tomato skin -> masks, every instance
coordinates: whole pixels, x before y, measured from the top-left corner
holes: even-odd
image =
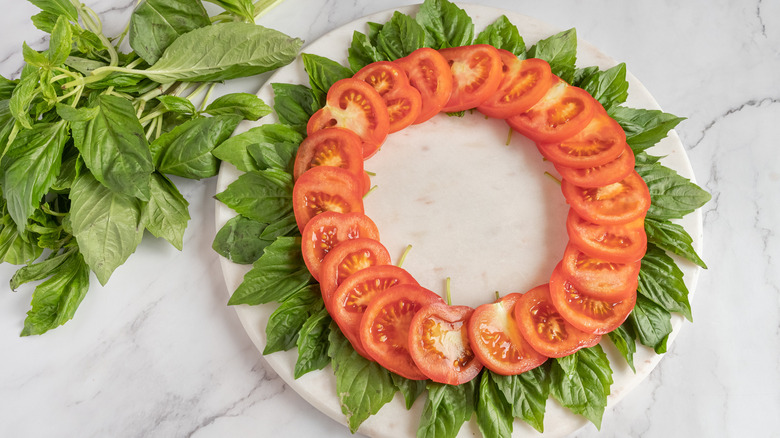
[[[417,124],[425,122],[440,112],[448,101],[453,90],[453,78],[447,60],[436,50],[429,48],[420,48],[405,57],[392,61],[400,66],[406,73],[412,86],[419,91],[421,98],[421,112],[412,124]]]
[[[358,79],[346,78],[335,82],[327,92],[326,105],[311,116],[307,124],[307,134],[311,135],[317,131],[334,127],[341,127],[352,131],[362,139],[363,158],[367,159],[376,153],[386,138],[389,132],[389,117],[386,106],[381,96],[367,83]]]
[[[547,159],[555,164],[572,168],[590,168],[602,165],[615,159],[623,153],[626,142],[626,137],[623,128],[613,119],[607,113],[597,102],[595,112],[590,121],[580,131],[569,137],[553,141],[547,141],[537,142],[537,146],[541,154]]]
[[[339,243],[351,239],[355,239],[363,237],[379,240],[379,232],[374,222],[364,214],[355,212],[351,213],[324,212],[311,219],[302,231],[302,255],[306,266],[315,280],[319,280],[319,276],[321,264],[327,253]]]
[[[527,111],[542,98],[551,85],[553,77],[549,64],[545,61],[537,58],[530,58],[522,60],[512,53],[502,49],[498,50],[503,66],[503,77],[497,91],[476,107],[480,112],[490,117],[505,119]]]
[[[595,224],[584,219],[572,209],[570,209],[566,224],[567,231],[571,245],[592,257],[615,263],[630,263],[640,261],[646,252],[647,244],[647,237],[644,227],[644,216],[626,224],[612,225],[603,225]]]
[[[358,238],[340,242],[325,256],[321,264],[319,278],[320,288],[326,308],[330,305],[331,298],[337,287],[347,278],[356,272],[374,265],[388,265],[391,261],[388,250],[378,240],[367,238]]]
[[[527,111],[513,116],[506,119],[508,124],[515,130],[537,143],[559,142],[578,133],[589,124],[600,104],[588,93],[583,89],[569,85],[555,75],[552,84],[545,95]]]
[[[600,341],[601,336],[587,333],[575,327],[562,317],[553,304],[550,295],[549,283],[536,287],[523,294],[516,304],[514,310],[520,333],[537,352],[546,356],[556,358],[567,356],[582,348],[592,347]]]
[[[387,107],[389,119],[389,133],[394,133],[412,124],[419,116],[422,106],[422,100],[419,91],[410,84],[408,77],[404,71],[398,64],[387,61],[380,61],[369,64],[357,72],[353,77],[366,82],[374,88],[382,97]]]
[[[496,92],[503,78],[502,61],[497,49],[492,46],[484,44],[473,45],[440,49],[439,53],[447,59],[453,79],[453,87],[451,95],[448,101],[441,110],[447,112],[457,112],[477,107]]]
[[[293,187],[292,198],[293,209],[297,224],[300,230],[315,216],[325,211],[334,211],[340,213],[363,212],[362,187],[363,182],[350,172],[342,168],[323,166],[317,166],[303,173],[298,179]]]
[[[591,188],[586,188],[575,186],[564,179],[561,184],[561,189],[568,204],[583,218],[593,223],[607,225],[624,224],[645,216],[651,202],[649,190],[645,181],[633,170],[627,177],[620,181],[606,186]]]
[[[607,301],[621,301],[637,290],[638,284],[638,276],[641,265],[641,260],[626,264],[610,262],[597,258],[592,257],[581,251],[570,243],[566,248],[560,265],[562,274],[580,291],[592,298]]]
[[[550,280],[549,288],[551,301],[562,317],[571,325],[584,332],[596,335],[609,333],[621,325],[633,309],[637,298],[636,288],[624,299],[617,301],[606,301],[591,297],[585,294],[575,286],[563,273],[560,263],[554,270]]]
[[[418,285],[417,281],[405,270],[394,265],[386,264],[384,265],[374,265],[358,271],[346,278],[333,292],[326,304],[333,319],[338,325],[345,336],[359,353],[365,357],[373,360],[363,346],[360,334],[360,324],[368,306],[374,298],[380,295],[390,288],[400,284],[407,284]]]
[[[514,307],[521,294],[512,292],[493,303],[488,303],[477,307],[469,320],[468,329],[470,343],[474,353],[486,367],[497,374],[506,375],[517,375],[534,368],[545,362],[548,358],[532,348],[519,332],[515,318]]]
[[[421,308],[411,320],[409,332],[409,349],[411,357],[420,370],[430,379],[439,383],[457,385],[468,382],[477,376],[484,366],[474,354],[469,344],[467,323],[474,310],[467,306],[450,306],[442,302],[435,302]]]
[[[635,164],[635,157],[632,149],[626,143],[623,153],[615,159],[599,166],[581,169],[572,168],[561,165],[553,164],[563,179],[576,186],[587,188],[594,188],[616,183],[624,179],[634,170]]]
[[[343,168],[362,180],[364,179],[362,144],[360,138],[351,131],[341,128],[332,128],[317,131],[303,140],[298,149],[294,164],[293,176],[296,181],[306,171],[313,167],[322,166],[327,166]],[[361,193],[365,193],[369,188],[363,183]]]
[[[420,371],[409,353],[409,330],[412,318],[423,307],[435,302],[444,302],[441,298],[433,292],[418,285],[406,284],[400,284],[388,289],[374,298],[366,309],[360,325],[360,335],[363,346],[370,356],[381,365],[391,371],[403,377],[413,380],[426,380],[427,376]]]

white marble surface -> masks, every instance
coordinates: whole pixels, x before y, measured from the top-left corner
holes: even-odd
[[[576,27],[580,36],[622,62],[645,84],[666,111],[689,118],[676,129],[686,147],[699,183],[714,195],[704,210],[705,247],[703,257],[711,268],[701,274],[693,304],[694,324],[686,323],[669,352],[649,378],[605,414],[601,432],[588,425],[574,437],[773,436],[780,428],[780,281],[776,265],[780,255],[778,238],[780,177],[774,128],[780,118],[780,1],[613,2],[564,0],[549,2],[471,1],[530,15],[562,29]],[[106,287],[93,286],[73,321],[41,337],[18,338],[32,290],[9,291],[4,279],[0,296],[0,437],[124,436],[349,436],[348,430],[311,407],[276,376],[247,337],[233,309],[226,307],[227,294],[217,256],[210,247],[214,232],[215,179],[178,184],[191,204],[191,220],[182,253],[148,235],[135,255],[115,273]],[[287,0],[258,22],[311,42],[333,28],[373,12],[412,2]],[[4,13],[0,18],[0,74],[17,78],[22,63],[21,43],[40,48],[45,41],[28,20],[35,8],[20,0],[0,0]],[[109,32],[118,32],[126,22],[135,0],[86,1],[101,15]],[[264,77],[240,83],[248,92],[260,87]],[[9,278],[14,268],[0,265],[0,278]]]

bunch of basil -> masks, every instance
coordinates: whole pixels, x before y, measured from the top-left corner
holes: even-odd
[[[90,269],[104,285],[114,270],[134,252],[146,230],[181,249],[183,233],[189,220],[188,203],[167,175],[198,179],[215,176],[219,162],[210,151],[229,137],[242,119],[256,120],[272,110],[253,94],[235,93],[209,99],[216,82],[259,74],[289,64],[299,51],[303,41],[254,24],[254,18],[279,1],[211,0],[225,11],[211,17],[200,0],[143,0],[137,5],[124,32],[112,39],[103,34],[98,14],[76,0],[28,0],[42,11],[31,18],[36,27],[50,34],[49,48],[41,53],[23,44],[25,65],[18,80],[0,79],[0,262],[23,265],[10,280],[12,290],[29,281],[42,281],[35,289],[21,335],[41,334],[70,320],[89,288]],[[124,54],[120,48],[126,35],[132,51]]]

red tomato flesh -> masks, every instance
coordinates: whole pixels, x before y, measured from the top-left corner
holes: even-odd
[[[646,252],[647,244],[647,238],[644,226],[644,216],[626,224],[612,225],[603,225],[595,224],[584,219],[572,209],[570,209],[566,225],[570,243],[578,249],[592,257],[615,263],[630,263],[640,261]]]
[[[594,188],[616,183],[624,179],[634,170],[635,164],[635,157],[632,149],[626,143],[623,153],[615,159],[599,166],[581,169],[567,167],[562,165],[554,164],[555,168],[560,174],[563,179],[576,186],[587,188]]]
[[[338,167],[349,171],[363,181],[364,177],[362,150],[362,143],[359,137],[351,131],[341,128],[333,128],[318,131],[307,137],[299,146],[294,164],[294,170],[293,174],[295,181],[306,171],[313,167],[321,166]],[[363,194],[369,189],[365,184],[361,184]]]
[[[565,249],[561,266],[562,273],[578,290],[595,299],[611,301],[621,301],[637,290],[639,270],[641,266],[641,260],[626,264],[611,262],[592,257],[581,251],[570,243]]]
[[[618,182],[601,187],[591,188],[578,187],[563,179],[561,186],[564,197],[571,207],[583,218],[593,223],[607,225],[628,223],[645,215],[651,203],[649,190],[643,179],[633,170],[627,177]]]
[[[293,187],[292,198],[293,209],[297,224],[301,231],[314,216],[329,211],[340,213],[363,212],[362,187],[362,180],[357,179],[350,171],[334,167],[319,166],[310,169],[302,174]]]
[[[398,64],[387,61],[380,61],[369,64],[357,72],[353,77],[365,81],[375,89],[382,97],[387,107],[389,119],[389,133],[397,132],[413,123],[420,114],[422,103],[420,92],[410,85],[409,79],[404,71]]]
[[[440,49],[439,52],[448,62],[453,79],[453,86],[451,95],[448,101],[441,110],[447,112],[456,112],[477,107],[496,92],[501,82],[503,75],[501,58],[496,48],[492,46],[483,44]]]
[[[605,112],[597,102],[594,116],[582,130],[567,138],[563,138],[556,141],[547,141],[537,142],[537,147],[542,155],[555,164],[572,168],[590,168],[602,165],[615,159],[623,153],[626,142],[625,133],[621,126]]]
[[[421,112],[413,123],[418,124],[428,120],[440,112],[449,99],[453,88],[453,78],[447,60],[436,50],[429,48],[422,48],[416,50],[407,56],[394,61],[404,69],[412,86],[419,91],[421,98]]]
[[[503,77],[498,89],[494,94],[490,96],[477,107],[479,111],[487,116],[504,119],[525,112],[540,100],[550,87],[553,77],[548,63],[542,59],[532,58],[521,60],[511,52],[500,49],[499,54],[503,64]]]
[[[367,238],[345,240],[336,245],[324,258],[321,265],[319,277],[320,287],[324,302],[329,308],[332,296],[336,289],[346,278],[359,271],[372,266],[390,264],[391,260],[388,250],[378,240]]]
[[[319,280],[321,263],[329,251],[341,242],[351,239],[355,239],[363,237],[379,240],[379,232],[374,222],[367,216],[361,213],[349,213],[323,212],[310,220],[302,231],[302,256],[309,271],[315,279]]]

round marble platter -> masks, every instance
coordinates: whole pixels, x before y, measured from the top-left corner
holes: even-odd
[[[379,153],[365,162],[365,169],[376,174],[371,183],[377,187],[364,201],[365,211],[379,227],[382,243],[389,249],[394,264],[408,245],[413,246],[403,265],[423,286],[443,295],[446,278],[451,278],[452,303],[474,306],[494,301],[496,293],[524,292],[548,280],[554,266],[561,259],[567,240],[565,220],[568,209],[557,182],[544,173],[558,174],[550,163],[544,161],[532,142],[514,133],[503,120],[489,119],[475,111],[458,118],[440,114],[426,122],[390,135]],[[296,350],[268,355],[264,359],[301,397],[334,420],[346,425],[336,393],[335,379],[331,367],[293,379]],[[373,437],[414,437],[425,400],[422,395],[408,412],[399,393],[394,400],[362,424],[358,432]],[[614,379],[604,420],[609,421],[609,409],[650,373],[662,357],[639,344],[634,359],[636,374],[631,370],[608,339],[601,342],[610,359]],[[392,10],[366,16],[332,31],[303,48],[303,52],[324,56],[347,65],[347,53],[354,30],[367,33],[367,22],[385,23],[392,15]],[[504,14],[518,28],[527,46],[561,31],[533,18],[494,8],[461,4],[474,21],[476,34]],[[235,306],[239,319],[260,352],[266,344],[265,326],[276,305],[246,306]],[[566,436],[588,423],[549,398],[543,437]],[[648,151],[663,158],[662,163],[693,180],[693,170],[675,131]],[[269,104],[273,103],[272,82],[309,84],[300,58],[273,74],[257,94]],[[604,70],[618,63],[591,45],[579,39],[577,67],[596,65]],[[629,72],[629,96],[626,107],[661,109],[646,88]],[[222,257],[221,265],[229,294],[236,289],[251,266],[237,265]],[[702,218],[699,210],[679,221],[693,237],[695,250],[701,252]],[[688,262],[677,260],[692,297],[700,268]],[[218,194],[241,174],[231,165],[223,162],[217,182]],[[236,213],[219,202],[215,205],[217,230]],[[521,421],[515,420],[513,437],[538,436],[538,432]],[[474,418],[462,426],[459,437],[481,436]],[[272,115],[259,121],[241,123],[236,134],[263,123],[275,123]],[[668,341],[669,347],[683,324],[683,317],[673,314],[673,332]],[[399,8],[404,13],[414,16],[418,6]]]

